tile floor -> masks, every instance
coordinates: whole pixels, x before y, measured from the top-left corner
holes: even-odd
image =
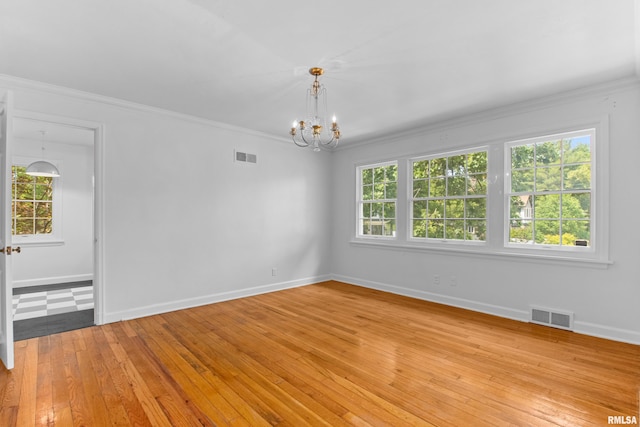
[[[65,289],[42,291],[22,294],[13,296],[13,311],[14,321],[29,319],[57,314],[86,310],[94,308],[93,295],[93,286],[84,286]]]

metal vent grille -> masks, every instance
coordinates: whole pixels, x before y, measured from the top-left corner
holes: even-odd
[[[254,163],[253,164],[257,163],[257,155],[255,154],[248,153],[237,151],[235,151],[235,160],[238,162]]]
[[[531,307],[531,322],[564,329],[571,330],[573,329],[573,313],[538,307]]]

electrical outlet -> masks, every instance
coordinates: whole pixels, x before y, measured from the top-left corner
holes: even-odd
[[[272,269],[272,276],[275,276],[273,277],[277,276],[277,269],[278,268],[274,267]]]
[[[433,277],[433,281],[434,285],[439,285],[440,283],[440,276],[437,274],[436,273]]]
[[[455,276],[451,276],[450,279],[450,286],[457,286],[457,277]]]

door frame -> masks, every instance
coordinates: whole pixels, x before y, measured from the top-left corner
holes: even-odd
[[[69,117],[58,116],[24,110],[14,109],[11,117],[48,123],[55,125],[74,127],[93,131],[94,136],[93,147],[94,166],[93,175],[94,179],[93,192],[93,282],[94,306],[94,324],[99,325],[104,323],[104,214],[104,143],[105,125],[102,123]]]

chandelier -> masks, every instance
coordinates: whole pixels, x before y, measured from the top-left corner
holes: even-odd
[[[331,126],[327,126],[327,97],[325,87],[318,82],[318,77],[325,72],[322,68],[314,67],[308,71],[315,79],[310,89],[307,90],[306,120],[294,121],[290,131],[293,141],[297,146],[305,148],[310,146],[315,152],[328,148],[333,148],[337,146],[340,136],[340,132],[335,115],[333,116]],[[329,128],[329,133],[324,130]]]

